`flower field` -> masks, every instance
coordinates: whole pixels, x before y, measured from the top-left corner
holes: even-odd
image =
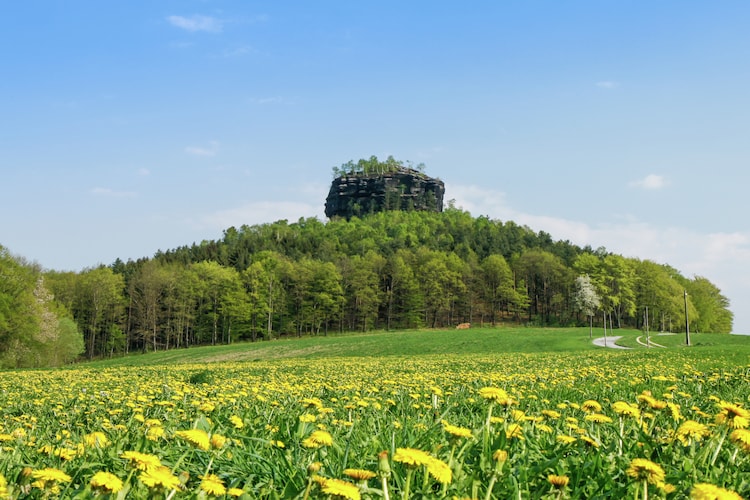
[[[411,498],[748,498],[750,492],[750,364],[738,365],[688,349],[652,353],[592,352],[573,354],[538,354],[302,359],[215,364],[0,372],[0,497],[5,498]]]

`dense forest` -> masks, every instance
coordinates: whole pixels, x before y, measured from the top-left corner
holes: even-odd
[[[507,323],[542,326],[602,324],[605,319],[611,326],[644,328],[647,307],[650,330],[675,331],[684,329],[685,290],[691,331],[730,333],[733,319],[727,298],[705,277],[686,277],[670,266],[553,240],[551,236],[513,223],[477,217],[451,206],[443,212],[390,211],[326,223],[311,218],[226,229],[221,239],[159,252],[152,257],[72,272],[46,271],[0,247],[0,364],[5,367],[55,365],[81,356],[95,358],[125,353],[291,336],[325,335],[333,332],[451,326],[466,322],[476,325]]]

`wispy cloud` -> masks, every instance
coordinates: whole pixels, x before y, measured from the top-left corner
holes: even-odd
[[[223,21],[211,16],[195,15],[188,17],[173,15],[166,18],[169,23],[174,26],[189,32],[205,32],[218,33],[223,30]]]
[[[613,89],[619,86],[619,83],[614,81],[604,80],[606,81],[597,81],[595,85],[600,88],[609,89]]]
[[[250,225],[267,223],[273,221],[284,219],[295,222],[301,217],[317,217],[324,221],[323,209],[322,205],[303,202],[281,201],[258,201],[244,204],[240,206],[215,212],[190,221],[194,225],[201,228],[208,228],[220,230],[233,226],[238,227],[244,224]]]
[[[130,191],[119,191],[108,188],[100,187],[96,187],[90,190],[93,195],[106,197],[119,198],[128,198],[137,196],[137,193]]]
[[[218,153],[219,149],[219,142],[214,140],[210,142],[208,147],[191,146],[185,147],[185,152],[191,155],[197,156],[201,156],[210,157],[214,156]]]
[[[750,232],[702,233],[682,227],[664,227],[630,218],[606,224],[593,225],[560,217],[525,213],[512,208],[507,204],[504,193],[475,186],[450,185],[445,189],[456,199],[456,206],[468,211],[475,216],[484,215],[504,221],[512,220],[518,224],[527,226],[536,231],[544,230],[557,240],[568,240],[580,246],[589,245],[594,248],[604,246],[608,250],[625,256],[651,260],[672,265],[689,278],[695,275],[704,276],[716,284],[730,300],[735,316],[735,332],[750,334],[750,314],[744,313],[750,303],[750,285],[744,273],[738,273],[737,269],[750,269]]]
[[[151,172],[150,171],[149,169],[145,168],[139,168],[137,172],[139,176],[149,176]]]
[[[668,180],[663,176],[654,174],[650,174],[642,179],[636,180],[629,183],[630,186],[632,187],[650,190],[657,190],[661,189],[665,187],[669,184]]]

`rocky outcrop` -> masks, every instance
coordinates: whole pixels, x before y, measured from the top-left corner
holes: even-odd
[[[354,216],[360,217],[367,214],[387,210],[412,210],[441,212],[443,208],[444,184],[441,180],[432,178],[417,170],[400,167],[397,171],[380,174],[355,174],[339,176],[333,181],[326,201],[325,212],[327,217],[342,217],[348,219]]]

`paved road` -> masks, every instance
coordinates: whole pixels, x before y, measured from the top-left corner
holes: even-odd
[[[616,345],[616,341],[622,337],[620,336],[607,336],[606,339],[606,346],[605,343],[605,337],[596,338],[592,341],[594,345],[601,347],[605,347],[619,349],[631,349],[627,347]]]

